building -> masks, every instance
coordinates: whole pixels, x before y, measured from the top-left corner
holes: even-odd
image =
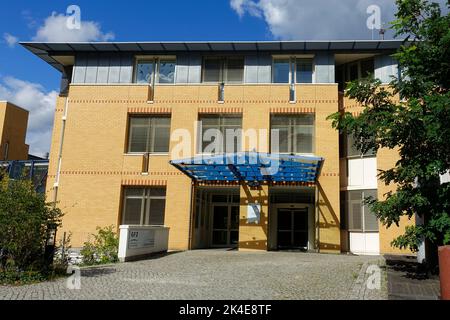
[[[29,146],[25,143],[29,112],[7,101],[0,101],[0,161],[19,160],[27,160],[28,156]]]
[[[341,95],[344,83],[372,73],[385,83],[398,74],[397,64],[390,56],[403,41],[384,41],[188,42],[89,43],[22,43],[25,47],[62,73],[61,90],[56,105],[47,192],[65,210],[64,231],[72,231],[73,247],[81,246],[97,226],[118,225],[164,225],[169,227],[169,248],[180,250],[219,247],[237,247],[242,250],[300,249],[330,253],[351,252],[362,254],[401,253],[389,245],[409,221],[403,221],[399,228],[384,229],[362,202],[366,196],[382,196],[395,186],[386,186],[376,179],[377,169],[387,168],[396,161],[396,151],[388,150],[362,155],[352,147],[351,137],[340,136],[326,117],[339,110],[358,112],[359,106]],[[270,174],[268,167],[276,167]]]

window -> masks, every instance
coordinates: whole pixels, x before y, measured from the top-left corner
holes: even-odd
[[[203,82],[218,83],[242,83],[244,75],[244,57],[205,57],[203,65]]]
[[[298,115],[294,116],[280,115],[274,115],[271,119],[271,130],[278,130],[279,134],[279,147],[278,152],[283,153],[299,153],[310,154],[314,152],[314,115],[310,114],[305,115]],[[276,146],[272,145],[272,152],[277,152]]]
[[[290,83],[290,60],[288,59],[275,59],[274,62],[273,79],[273,83]]]
[[[273,64],[273,83],[313,83],[313,59],[309,58],[304,58],[288,57],[286,58],[275,58]]]
[[[345,195],[345,209],[348,217],[347,219],[348,231],[365,232],[378,232],[379,229],[378,224],[378,220],[375,215],[370,209],[368,205],[363,202],[367,197],[377,198],[377,190],[355,190],[353,191],[347,191]]]
[[[140,84],[144,84],[153,83],[153,82],[167,84],[174,83],[175,79],[175,67],[176,65],[175,58],[166,58],[162,57],[158,58],[138,59],[137,61],[135,75],[135,82]]]
[[[128,153],[165,153],[169,152],[170,134],[170,116],[158,116],[144,117],[132,116],[130,119],[129,132]]]
[[[166,190],[163,188],[126,188],[124,191],[124,203],[122,219],[122,223],[125,225],[158,225],[160,226],[164,225],[165,210]]]
[[[296,68],[296,83],[312,83],[313,70],[312,68],[313,64],[312,59],[297,59]]]
[[[353,157],[371,157],[376,155],[376,152],[372,149],[363,154],[355,145],[355,139],[354,135],[349,134],[347,135],[344,134],[344,139],[345,147],[346,157],[352,158]]]
[[[198,118],[201,124],[201,143],[199,143],[199,148],[201,147],[200,153],[222,153],[226,152],[229,153],[241,151],[242,139],[242,117],[234,115],[204,115]]]

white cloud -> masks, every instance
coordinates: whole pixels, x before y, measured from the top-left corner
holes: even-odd
[[[41,85],[21,80],[11,77],[5,77],[0,80],[0,100],[7,100],[29,111],[29,118],[27,136],[27,142],[30,146],[30,153],[36,155],[41,156],[50,151],[50,147],[54,113],[56,98],[58,93],[54,91],[47,92]]]
[[[52,15],[46,18],[43,25],[39,27],[36,34],[33,38],[34,41],[51,42],[75,42],[98,41],[112,41],[116,36],[111,32],[103,33],[99,23],[92,21],[81,21],[81,25],[79,29],[69,29],[67,26],[67,19],[66,15],[53,13]]]
[[[292,40],[304,40],[371,39],[372,35],[372,31],[367,28],[366,21],[369,16],[366,12],[368,6],[375,4],[381,8],[381,18],[382,22],[387,23],[393,20],[395,11],[395,4],[393,0],[313,0],[230,0],[230,5],[236,12],[241,17],[247,14],[254,17],[258,17],[265,20],[272,35],[277,39]],[[375,29],[374,39],[378,39],[378,35]],[[392,36],[392,33],[386,36]]]
[[[4,33],[3,37],[8,46],[8,47],[13,48],[18,43],[19,39],[16,37],[8,33]]]

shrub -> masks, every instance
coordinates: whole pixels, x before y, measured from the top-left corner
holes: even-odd
[[[45,252],[45,246],[51,229],[61,225],[62,212],[51,203],[46,203],[44,194],[37,193],[31,181],[27,180],[13,180],[9,178],[7,174],[0,173],[0,270],[2,274],[0,277],[0,282],[16,282],[23,278],[38,280],[45,277],[45,275],[51,273],[51,261],[46,261]]]
[[[119,261],[118,256],[119,239],[117,234],[114,230],[114,226],[110,226],[103,228],[97,227],[97,234],[92,234],[93,240],[92,242],[90,241],[85,242],[83,247],[80,253],[81,253],[83,261],[83,265],[94,265],[111,263],[115,263]]]

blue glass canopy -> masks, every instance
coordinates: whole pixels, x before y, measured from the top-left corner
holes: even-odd
[[[276,182],[291,182],[314,183],[317,181],[324,159],[319,157],[311,156],[304,156],[250,152],[235,153],[215,155],[201,155],[193,158],[169,161],[170,163],[195,181],[202,182],[209,182],[213,181],[224,182],[244,182],[253,183]]]

